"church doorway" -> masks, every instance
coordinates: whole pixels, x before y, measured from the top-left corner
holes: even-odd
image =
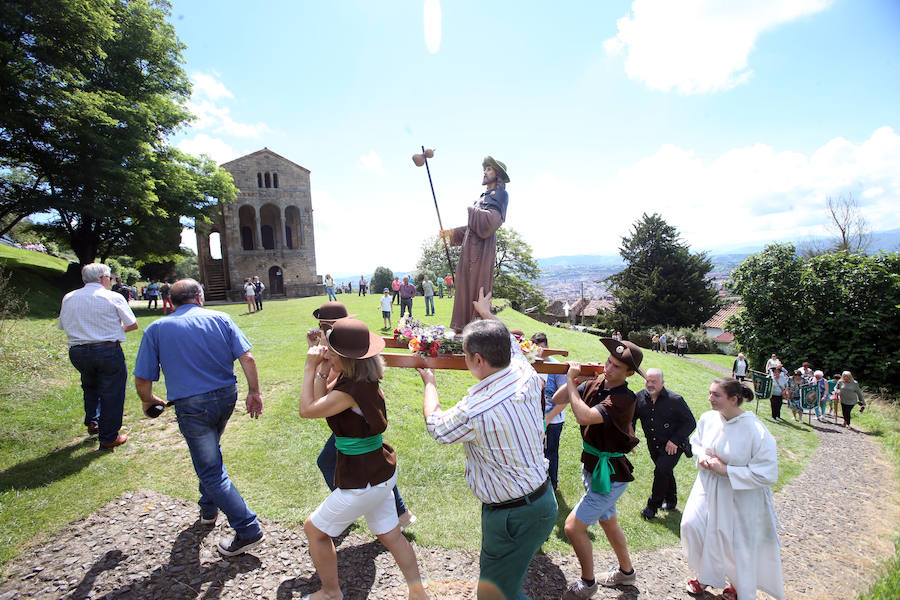
[[[269,269],[269,290],[271,295],[283,295],[284,293],[283,273],[281,268],[277,266],[274,266]]]

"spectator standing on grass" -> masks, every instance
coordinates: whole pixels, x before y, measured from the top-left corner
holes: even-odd
[[[263,308],[263,298],[262,294],[265,289],[265,285],[260,281],[259,276],[254,276],[252,281],[254,288],[255,296],[254,294],[255,307],[257,311],[261,311]]]
[[[433,300],[434,296],[434,285],[427,276],[422,283],[425,306],[426,316],[434,315],[434,304]]]
[[[780,369],[782,366],[781,361],[778,359],[777,354],[773,353],[770,358],[766,363],[765,369],[768,376],[770,375],[777,365]]]
[[[659,351],[659,344],[660,336],[658,333],[654,333],[654,334],[651,341],[651,349],[654,351]]]
[[[380,300],[380,306],[384,323],[383,329],[390,330],[392,326],[391,320],[392,304],[392,300],[388,288],[384,288],[383,295]]]
[[[391,287],[393,292],[392,297],[392,301],[399,305],[400,303],[400,289],[401,283],[399,277],[395,277],[392,283],[391,282]]]
[[[677,491],[674,469],[683,453],[690,457],[689,437],[697,424],[694,417],[682,396],[664,387],[664,378],[662,370],[655,368],[646,370],[645,388],[637,392],[633,426],[640,420],[645,436],[648,451],[654,464],[653,481],[650,496],[645,507],[641,512],[642,519],[649,520],[655,518],[658,509],[673,511],[677,504]]]
[[[737,357],[733,362],[732,371],[732,377],[742,382],[746,379],[750,369],[750,366],[743,352],[740,352]]]
[[[399,314],[401,319],[404,315],[404,311],[407,311],[409,316],[412,317],[412,302],[413,298],[416,294],[415,286],[409,283],[409,276],[404,276],[403,283],[399,288],[401,313]]]
[[[640,367],[643,357],[642,350],[633,343],[609,338],[600,338],[610,354],[604,366],[604,374],[578,386],[574,382],[581,372],[579,362],[570,362],[566,384],[553,398],[554,403],[569,403],[580,427],[582,438],[582,478],[586,493],[565,520],[565,531],[580,564],[580,578],[569,585],[561,600],[576,600],[589,598],[596,592],[597,586],[612,587],[635,584],[636,578],[625,535],[616,517],[616,503],[634,477],[632,465],[625,455],[640,442],[634,434],[633,421],[636,405],[636,396],[628,387],[626,379],[636,372],[645,377]],[[598,521],[618,561],[598,582],[595,578],[593,548],[587,529]]]
[[[204,297],[199,283],[192,279],[181,279],[172,286],[171,295],[176,310],[173,315],[150,323],[143,336],[134,371],[136,389],[145,413],[156,405],[165,405],[164,401],[153,393],[153,382],[159,380],[160,369],[165,378],[168,402],[173,403],[179,428],[186,441],[200,485],[200,525],[213,526],[221,509],[236,535],[218,541],[217,550],[224,556],[240,555],[258,545],[264,538],[256,514],[250,510],[227,474],[223,461],[220,439],[234,410],[238,395],[237,380],[234,374],[234,360],[239,361],[247,381],[246,409],[251,418],[258,418],[263,410],[256,362],[250,351],[251,344],[227,314],[203,308]]]
[[[858,403],[860,406],[860,412],[864,411],[866,404],[859,385],[853,378],[850,371],[844,371],[841,376],[841,379],[836,386],[836,390],[840,398],[841,407],[843,416],[844,427],[850,428],[852,409]]]
[[[433,370],[417,369],[424,383],[423,412],[428,433],[442,444],[460,443],[464,444],[466,461],[465,478],[474,495],[481,501],[481,529],[480,578],[477,585],[477,597],[481,600],[528,598],[521,591],[527,569],[533,557],[552,531],[557,517],[558,506],[547,475],[544,453],[544,421],[542,407],[542,381],[523,354],[519,344],[503,323],[490,312],[491,296],[481,288],[473,309],[481,319],[470,322],[463,328],[463,351],[468,370],[478,381],[456,405],[446,410],[441,409]]]
[[[67,334],[70,361],[80,374],[85,416],[84,422],[89,435],[98,435],[101,449],[108,449],[125,443],[129,436],[119,433],[122,423],[127,377],[127,367],[121,343],[126,341],[126,332],[139,328],[135,316],[123,296],[110,290],[110,267],[101,263],[91,263],[82,268],[83,287],[66,294],[62,301],[58,325]]]
[[[170,312],[174,312],[174,307],[171,301],[170,295],[171,285],[167,282],[164,281],[160,286],[159,293],[163,303],[163,316]]]
[[[246,278],[244,282],[243,289],[248,308],[248,314],[253,313],[255,306],[255,287],[252,282],[250,278]]]
[[[447,287],[448,294],[448,298],[454,298],[454,282],[452,274],[447,273],[449,274],[443,279]]]
[[[365,296],[367,289],[367,282],[362,274],[358,283],[358,296]]]
[[[159,285],[156,280],[152,280],[150,284],[146,287],[146,294],[148,302],[148,311],[151,307],[158,308]]]
[[[325,279],[325,284],[327,296],[329,301],[338,301],[335,293],[335,284],[333,279],[330,274],[326,274]]]
[[[444,297],[444,292],[445,286],[444,279],[440,277],[437,277],[439,295],[440,299]]]
[[[565,385],[566,381],[565,374],[540,374],[541,379],[544,380],[544,392],[543,390],[546,434],[545,457],[549,460],[548,472],[553,489],[557,491],[558,485],[559,444],[565,420],[564,415],[565,404],[555,405],[552,399],[557,390]],[[546,334],[542,332],[538,332],[531,337],[531,341],[537,345],[543,350],[548,348],[548,340]],[[542,351],[540,356],[546,362],[559,362],[551,355],[544,355]]]

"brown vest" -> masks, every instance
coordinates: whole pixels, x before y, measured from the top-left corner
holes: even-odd
[[[336,436],[341,437],[363,438],[383,433],[387,426],[385,401],[378,382],[355,382],[348,379],[342,374],[335,383],[334,388],[352,396],[363,416],[349,409],[325,419]],[[394,475],[396,468],[396,458],[393,448],[387,444],[383,444],[382,448],[371,452],[359,455],[346,455],[338,451],[334,478],[335,486],[342,489],[359,489],[385,482]]]
[[[599,377],[586,383],[580,396],[589,407],[600,406],[607,414],[602,423],[580,427],[583,439],[592,446],[602,452],[611,452],[628,453],[640,442],[634,434],[632,421],[636,404],[635,394],[628,389],[627,383],[608,390],[603,386],[604,379]],[[611,481],[628,482],[635,480],[632,474],[633,468],[626,456],[609,458],[615,472],[611,476]],[[585,469],[592,473],[599,458],[583,451],[581,459]]]

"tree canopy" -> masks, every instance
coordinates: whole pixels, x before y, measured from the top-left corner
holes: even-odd
[[[742,297],[743,310],[733,317],[729,326],[755,366],[763,365],[771,353],[776,352],[789,369],[808,361],[828,375],[848,369],[865,385],[884,385],[895,390],[900,389],[900,255],[894,253],[871,256],[843,251],[802,259],[791,244],[775,244],[747,258],[733,271],[728,286]]]
[[[166,137],[192,118],[184,104],[191,90],[181,54],[184,47],[166,19],[170,7],[163,0],[14,0],[3,3],[0,14],[0,93],[5,109],[0,115],[0,221],[9,226],[27,215],[47,211],[52,219],[42,227],[46,234],[66,241],[82,264],[124,253],[152,263],[178,254],[181,216],[203,218],[202,209],[217,200],[228,201],[236,194],[229,175],[208,159],[194,159],[166,145]]]
[[[384,288],[391,288],[391,284],[394,278],[393,272],[388,267],[380,266],[375,269],[374,273],[370,279],[369,289],[372,294],[381,293]]]
[[[713,265],[705,253],[692,254],[688,246],[680,241],[677,229],[669,224],[658,214],[644,215],[634,224],[630,236],[623,237],[619,252],[627,265],[624,269],[606,279],[615,298],[615,311],[606,317],[610,326],[623,331],[630,331],[656,325],[668,325],[674,327],[698,325],[714,314],[718,305],[716,288],[708,277]]]

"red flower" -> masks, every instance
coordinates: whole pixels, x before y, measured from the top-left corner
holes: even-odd
[[[434,346],[433,345],[429,351],[429,356],[433,358],[438,356],[438,349]]]

